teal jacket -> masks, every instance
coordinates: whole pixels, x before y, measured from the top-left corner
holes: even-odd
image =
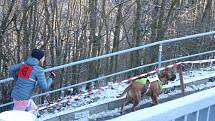
[[[46,80],[44,70],[40,65],[39,67],[39,60],[35,58],[31,57],[28,57],[27,60],[21,63],[10,66],[9,71],[10,76],[12,76],[16,82],[16,83],[12,91],[11,96],[13,99],[18,100],[27,100],[31,98],[32,96],[32,94],[37,84],[41,87],[43,91],[45,91],[49,88],[53,81],[53,79],[49,77]],[[20,69],[23,64],[25,64],[32,67],[32,69],[30,73],[29,78],[24,78],[21,76],[19,74]]]

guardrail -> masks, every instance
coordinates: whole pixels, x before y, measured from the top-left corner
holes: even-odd
[[[215,121],[215,115],[214,117],[215,109],[215,88],[211,88],[211,89],[206,90],[196,93],[171,101],[148,108],[136,111],[119,117],[114,119],[108,121],[121,121],[127,119],[125,120],[136,121]]]
[[[186,40],[188,41],[194,38],[211,35],[215,34],[215,31],[211,31],[211,32],[202,33],[183,37],[166,40],[161,41],[137,47],[129,49],[116,52],[100,56],[87,59],[62,65],[51,68],[45,69],[45,72],[47,72],[64,68],[80,64],[97,60],[109,57],[126,53],[142,49],[153,46],[167,43],[174,42],[182,40]],[[126,70],[108,75],[103,76],[95,79],[90,80],[80,83],[65,87],[64,87],[54,90],[44,93],[43,93],[33,96],[33,98],[42,96],[48,94],[61,91],[67,89],[78,86],[86,84],[92,82],[98,81],[106,78],[115,76],[121,74],[129,72],[146,67],[157,65],[164,63],[185,59],[193,57],[207,54],[215,52],[215,50],[211,50],[213,51],[209,51],[196,54],[191,55],[178,58],[173,59],[149,64]],[[6,79],[0,80],[0,84],[3,83],[8,82],[13,80],[12,78],[8,78]],[[12,104],[12,102],[11,102],[1,105],[0,106],[1,107]]]

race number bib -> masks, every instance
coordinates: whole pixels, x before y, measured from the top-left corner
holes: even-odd
[[[22,65],[19,71],[18,75],[19,77],[29,79],[31,73],[33,69],[33,67],[26,64],[22,64]]]

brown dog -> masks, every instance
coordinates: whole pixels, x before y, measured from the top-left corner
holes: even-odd
[[[152,81],[151,82],[149,78],[141,78],[147,81],[143,84],[142,84],[138,81],[137,81],[138,79],[130,84],[123,92],[123,93],[116,97],[119,98],[123,96],[127,93],[125,101],[121,108],[121,114],[123,111],[125,106],[133,99],[133,102],[132,111],[135,111],[135,107],[138,105],[141,100],[142,95],[146,95],[151,97],[153,104],[155,105],[159,103],[158,98],[159,94],[161,93],[162,87],[163,84],[167,84],[169,80],[170,81],[171,81],[175,80],[176,76],[175,74],[172,74],[166,71],[166,72],[163,73],[159,75]]]

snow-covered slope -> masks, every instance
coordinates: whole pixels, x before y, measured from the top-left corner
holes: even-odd
[[[116,96],[124,90],[128,85],[129,84],[122,83],[115,85],[114,84],[112,88],[108,88],[102,91],[97,92],[93,94],[85,96],[81,96],[78,100],[74,100],[74,98],[71,103],[66,102],[62,104],[60,104],[54,107],[48,111],[46,110],[41,111],[42,117],[38,120],[44,120],[61,115],[80,110],[87,108],[94,107],[94,106],[109,102],[116,100]],[[215,84],[214,80],[212,80],[203,84],[197,85],[192,85],[192,83],[194,84],[196,80],[201,80],[206,78],[210,78],[215,76],[215,67],[209,67],[207,68],[184,72],[184,82],[187,83],[191,83],[191,86],[186,86],[185,91],[187,92],[191,91],[200,90],[214,86],[215,86]],[[114,116],[120,115],[119,113],[119,109],[114,109],[116,110],[109,111],[105,111],[98,114],[95,114],[88,117],[91,120],[100,118],[105,117],[108,115],[116,115]],[[160,98],[165,98],[172,95],[180,93],[180,90],[171,90],[168,94],[164,94],[164,93],[160,95]],[[169,85],[164,85],[164,88],[168,88],[180,85],[178,77],[177,77],[175,81],[168,84]],[[150,99],[146,99],[142,101],[140,105],[144,103],[152,101]],[[126,107],[126,108],[130,108],[131,105]]]

